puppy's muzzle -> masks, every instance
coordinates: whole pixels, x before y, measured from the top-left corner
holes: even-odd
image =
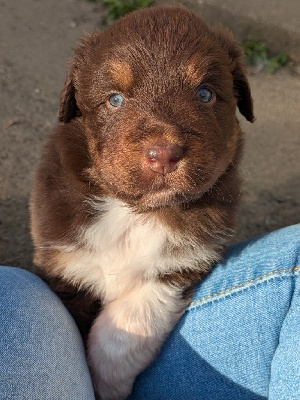
[[[173,172],[177,169],[179,161],[183,158],[183,152],[182,148],[178,145],[174,144],[167,144],[169,145],[161,146],[155,145],[151,145],[146,149],[144,154],[148,168],[154,172],[160,174],[164,176],[169,173]]]

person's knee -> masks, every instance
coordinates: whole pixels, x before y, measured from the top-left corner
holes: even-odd
[[[40,279],[39,277],[28,271],[19,268],[0,266],[0,295],[2,299],[11,303],[17,302],[19,305],[25,302],[29,306],[31,303],[36,304],[39,299],[48,299],[55,300],[56,296],[51,291],[47,284]]]
[[[68,324],[74,325],[74,322],[69,313],[61,301],[57,296],[42,279],[28,271],[11,267],[0,267],[0,311],[3,316],[10,316],[11,323],[16,323],[29,320],[41,324],[52,324],[54,320],[58,325],[60,321],[68,322]]]
[[[35,286],[40,287],[45,285],[41,279],[37,276],[30,272],[26,270],[12,267],[4,266],[0,266],[0,290],[8,292],[11,289],[17,290],[22,290],[31,289]]]
[[[84,349],[80,334],[73,319],[61,301],[40,278],[25,270],[7,267],[0,267],[0,313],[1,317],[0,332],[1,341],[0,350],[0,385],[4,393],[9,393],[9,398],[56,399],[84,398],[94,399],[91,381],[86,362]],[[60,385],[56,385],[59,378]]]

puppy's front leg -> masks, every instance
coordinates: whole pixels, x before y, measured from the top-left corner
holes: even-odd
[[[164,284],[160,282],[147,282],[127,292],[117,299],[107,304],[93,324],[88,341],[88,359],[96,391],[102,400],[125,400],[130,393],[136,376],[150,364],[167,336],[183,313],[186,303],[182,298],[182,290]]]

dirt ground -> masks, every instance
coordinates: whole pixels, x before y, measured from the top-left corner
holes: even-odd
[[[59,98],[64,82],[68,60],[72,54],[71,49],[84,31],[91,32],[95,29],[102,29],[102,23],[105,12],[101,6],[84,0],[55,0],[42,2],[38,0],[0,0],[0,202],[0,264],[32,269],[32,248],[29,230],[28,203],[34,168],[38,160],[43,143],[56,122]],[[243,200],[238,221],[237,233],[233,242],[299,222],[300,211],[299,152],[300,143],[299,126],[300,119],[299,106],[300,77],[287,69],[270,76],[263,73],[250,76],[255,108],[256,122],[252,125],[241,119],[246,141],[245,153],[241,169],[244,182],[243,191]]]

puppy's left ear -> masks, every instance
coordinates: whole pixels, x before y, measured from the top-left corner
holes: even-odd
[[[246,68],[244,62],[244,54],[242,49],[239,45],[234,39],[232,33],[223,27],[218,27],[220,28],[214,29],[214,32],[216,37],[220,43],[223,49],[227,50],[230,57],[232,59],[233,67],[232,71],[234,88],[235,95],[237,99],[237,105],[241,114],[250,122],[254,122],[253,105],[249,83],[247,77],[247,73]]]
[[[64,88],[61,94],[60,101],[60,105],[58,118],[60,122],[64,122],[67,123],[71,121],[75,117],[80,115],[80,111],[77,105],[75,95],[75,88],[73,83],[74,69],[73,65],[72,65],[67,76]]]

